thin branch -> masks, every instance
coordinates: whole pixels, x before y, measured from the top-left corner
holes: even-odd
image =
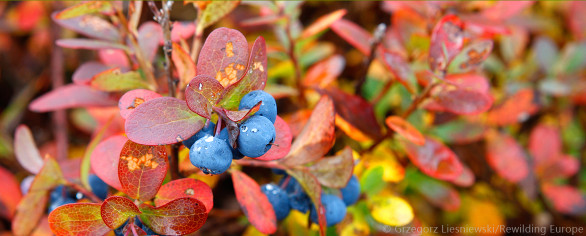
[[[415,111],[415,110],[425,99],[431,95],[431,92],[434,87],[438,85],[437,83],[431,82],[425,87],[425,88],[423,92],[416,98],[402,115],[402,118],[406,119],[411,113]]]
[[[383,22],[377,26],[377,27],[374,32],[374,36],[372,40],[372,42],[370,42],[370,54],[364,64],[363,70],[355,87],[355,94],[360,94],[364,83],[365,83],[370,65],[376,56],[376,50],[380,44],[384,36],[384,34],[386,30],[386,26]]]
[[[196,27],[196,29],[192,45],[191,49],[191,53],[190,55],[195,64],[197,64],[198,59],[200,51],[202,46],[203,38],[203,28],[199,27]],[[197,26],[197,20],[195,23],[196,23]]]
[[[63,160],[67,158],[68,152],[68,138],[67,119],[67,115],[65,110],[54,111],[52,115],[52,120],[57,146],[57,160]],[[64,62],[63,60],[64,56],[63,49],[55,44],[53,44],[51,56],[51,80],[53,89],[56,89],[64,85]],[[61,36],[61,27],[54,23],[53,22],[51,29],[51,34],[54,38],[53,42]],[[55,1],[54,6],[58,10],[62,4]]]

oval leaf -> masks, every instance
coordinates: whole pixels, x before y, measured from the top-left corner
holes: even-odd
[[[110,2],[96,1],[89,1],[87,2],[81,3],[70,7],[59,12],[55,17],[57,19],[67,19],[76,17],[89,14],[101,12],[107,13],[113,11],[113,6]]]
[[[166,150],[166,146],[148,146],[135,143],[129,139],[124,146],[120,154],[120,158],[118,168],[118,173],[123,191],[132,198],[143,201],[147,201],[154,197],[161,186],[167,172],[168,162]]]
[[[353,158],[352,149],[346,146],[338,155],[330,157],[325,157],[321,159],[309,167],[309,169],[315,176],[320,183],[325,186],[332,188],[344,188],[352,176],[354,167],[354,162]]]
[[[291,131],[289,125],[279,116],[277,116],[274,125],[276,132],[276,136],[274,144],[268,152],[261,156],[254,159],[259,160],[268,161],[281,159],[287,155],[291,149],[292,137]]]
[[[97,16],[89,15],[85,15],[77,17],[66,19],[60,19],[56,17],[56,13],[52,14],[52,18],[55,22],[61,26],[74,31],[82,34],[89,37],[99,39],[110,41],[117,41],[120,39],[120,35],[115,27],[109,22]]]
[[[29,128],[25,125],[19,125],[16,130],[15,134],[14,143],[14,153],[18,162],[19,162],[21,166],[31,173],[36,174],[40,171],[43,166],[43,159],[36,145],[31,132]]]
[[[136,89],[127,92],[121,97],[119,101],[118,106],[120,110],[120,114],[125,120],[133,112],[136,107],[145,102],[156,98],[163,97],[157,93],[150,90],[142,89]]]
[[[98,50],[98,56],[101,62],[107,66],[118,67],[125,69],[130,67],[129,59],[126,51],[117,49],[104,49],[102,50]]]
[[[104,223],[100,214],[100,204],[94,203],[75,203],[73,204],[67,204],[59,207],[50,213],[48,218],[49,224],[53,233],[58,236],[65,235],[103,235],[111,230]]]
[[[134,71],[126,72],[122,73],[119,68],[114,68],[109,70],[104,71],[94,76],[91,81],[91,86],[99,90],[109,92],[126,91],[134,89],[147,88],[151,87],[141,76],[139,72]]]
[[[463,23],[456,15],[446,15],[437,23],[432,32],[428,60],[432,71],[438,70],[442,71],[446,69],[448,65],[453,58],[462,48],[464,40]]]
[[[142,213],[140,216],[141,221],[155,232],[164,235],[184,235],[192,233],[201,228],[205,222],[208,216],[204,205],[199,200],[192,198],[178,198],[164,205],[155,208],[146,204],[142,204],[139,209]]]
[[[342,38],[350,44],[356,48],[365,55],[368,56],[370,55],[370,42],[372,42],[372,37],[370,33],[356,24],[348,20],[343,19],[339,19],[331,25],[331,29]]]
[[[101,205],[100,211],[101,217],[103,221],[109,228],[114,229],[119,227],[130,218],[140,214],[141,213],[137,206],[129,199],[125,197],[117,196],[113,196],[106,199]]]
[[[79,49],[97,50],[102,49],[118,49],[127,51],[129,50],[127,46],[117,43],[99,40],[92,39],[76,38],[69,39],[58,39],[56,42],[57,45],[64,48]]]
[[[82,85],[70,84],[58,88],[36,99],[29,104],[29,109],[36,112],[44,112],[81,107],[96,107],[111,106],[116,104],[116,101],[110,97],[108,93],[94,89],[88,86]]]
[[[146,145],[155,145],[170,144],[180,142],[192,136],[202,128],[206,119],[190,111],[185,101],[169,97],[155,98],[144,103],[137,107],[127,118],[125,125],[126,134],[130,140]]]
[[[277,229],[276,220],[276,216],[273,208],[266,195],[262,193],[259,185],[251,178],[242,172],[237,170],[232,172],[232,179],[237,200],[251,224],[259,231],[266,234],[270,234],[275,233]]]
[[[445,90],[439,93],[435,98],[439,105],[451,112],[462,115],[473,115],[481,113],[487,111],[491,106],[493,101],[489,96],[483,93],[467,89],[457,89],[455,90]]]
[[[191,110],[201,116],[206,118],[211,119],[211,115],[213,106],[219,98],[224,88],[218,81],[210,76],[206,75],[198,75],[190,81],[185,90],[185,94],[187,105]]]
[[[213,24],[222,18],[233,10],[239,5],[240,1],[209,1],[205,6],[201,15],[198,19],[197,31],[200,32],[204,29]]]
[[[491,53],[493,48],[493,41],[488,39],[484,39],[476,41],[470,43],[462,49],[462,50],[454,59],[450,65],[450,71],[458,73],[471,71],[479,67],[488,57]]]
[[[6,219],[12,219],[16,210],[18,204],[22,197],[21,189],[19,183],[13,174],[9,171],[2,167],[0,167],[0,178],[2,181],[2,188],[0,188],[0,216]]]
[[[300,38],[304,39],[315,35],[320,32],[329,28],[335,22],[341,18],[347,13],[347,9],[341,9],[336,11],[335,11],[326,15],[322,16],[304,30],[301,35]]]
[[[407,154],[411,161],[424,173],[435,178],[449,181],[458,178],[462,171],[462,165],[457,157],[450,149],[434,139],[427,137],[425,143],[422,147],[408,142],[404,142]]]
[[[245,37],[237,30],[225,28],[218,28],[210,33],[201,50],[197,63],[197,73],[200,75],[207,75],[215,78],[225,87],[234,83],[244,75],[247,63],[248,55],[248,44]]]
[[[417,172],[414,171],[409,173],[407,178],[410,182],[413,187],[420,193],[432,204],[444,210],[449,211],[455,211],[459,209],[461,204],[461,200],[457,190],[445,183],[428,177]]]
[[[319,62],[315,64],[310,68],[308,70],[303,79],[303,85],[308,87],[315,86],[322,88],[324,88],[336,79],[342,72],[345,67],[345,59],[340,55],[334,55],[325,60]]]
[[[514,138],[508,135],[492,132],[487,137],[487,151],[486,156],[488,164],[502,177],[510,182],[517,183],[526,178],[529,173],[529,168],[525,154],[522,147],[518,144]]]
[[[91,155],[90,159],[91,167],[94,173],[102,180],[110,186],[118,190],[122,190],[122,188],[119,177],[118,172],[118,168],[120,156],[120,153],[128,140],[127,136],[121,135],[115,135],[103,140],[96,146]]]
[[[145,59],[150,61],[154,61],[157,52],[159,48],[159,44],[163,39],[163,31],[161,27],[157,22],[149,21],[142,24],[141,25],[138,30],[138,43],[141,50],[144,55]]]
[[[515,94],[507,99],[505,102],[489,112],[487,118],[489,123],[497,125],[504,125],[513,124],[524,121],[531,115],[538,111],[538,106],[533,103],[534,97],[534,92],[530,89],[524,89],[519,91]]]
[[[545,196],[552,204],[556,210],[564,214],[576,215],[580,215],[586,212],[586,197],[579,190],[574,187],[570,186],[563,186],[548,184],[542,185],[542,190]]]
[[[404,85],[409,91],[413,91],[413,88],[415,80],[415,75],[407,61],[398,53],[386,50],[383,50],[381,55],[382,61],[386,67],[400,83]]]
[[[423,135],[413,126],[409,122],[398,116],[391,116],[386,118],[385,122],[391,129],[408,140],[418,145],[425,145],[425,139]]]
[[[83,64],[77,68],[72,77],[72,79],[75,84],[82,85],[88,85],[91,83],[91,79],[96,75],[100,73],[109,69],[109,67],[99,62],[94,61],[90,61]]]
[[[562,142],[560,134],[559,129],[555,127],[543,124],[539,124],[532,130],[529,139],[529,143],[528,148],[534,160],[536,168],[540,169],[541,168],[551,165],[555,160],[562,152]]]
[[[188,178],[184,178],[171,181],[162,186],[158,192],[155,199],[155,206],[161,206],[170,202],[175,199],[180,198],[188,197],[196,199],[200,201],[205,207],[207,214],[213,207],[213,196],[212,189],[204,182],[199,180]]]
[[[373,198],[371,203],[372,207],[372,217],[377,221],[382,223],[386,225],[395,226],[402,226],[406,225],[413,220],[414,216],[413,210],[410,204],[405,200],[399,197],[395,196],[377,196]]]

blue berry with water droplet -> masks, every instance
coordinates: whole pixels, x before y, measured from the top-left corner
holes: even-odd
[[[254,114],[257,115],[262,116],[274,123],[276,119],[277,113],[277,108],[275,99],[269,94],[261,90],[255,90],[245,95],[241,100],[239,106],[239,110],[246,109],[250,109],[256,105],[257,103],[262,101],[258,111]]]
[[[215,123],[211,122],[206,122],[206,125],[199,131],[194,135],[188,139],[183,141],[183,145],[188,148],[191,149],[192,145],[198,140],[206,136],[215,134],[214,133],[215,125]]]
[[[277,218],[277,220],[281,220],[287,217],[290,211],[289,199],[286,192],[278,186],[274,184],[266,184],[261,187],[261,191],[266,195],[274,210]]]
[[[206,174],[220,174],[226,171],[230,167],[232,160],[232,153],[228,144],[224,140],[217,138],[213,136],[205,136],[194,143],[192,147],[189,152],[190,160],[192,164],[200,169]]]
[[[254,115],[242,123],[239,128],[240,132],[238,139],[238,151],[244,155],[252,158],[259,157],[265,154],[272,146],[275,139],[276,133],[274,126],[268,119],[262,116]]]

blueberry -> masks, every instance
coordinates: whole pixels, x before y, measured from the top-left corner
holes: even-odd
[[[97,176],[93,174],[91,174],[88,179],[91,188],[93,193],[97,196],[102,199],[106,199],[108,194],[108,185],[102,180]]]
[[[255,106],[258,102],[262,101],[258,111],[254,115],[259,115],[264,117],[274,123],[277,115],[277,108],[275,99],[269,94],[261,90],[255,90],[245,95],[241,100],[239,106],[239,110],[245,109],[249,109]]]
[[[22,194],[25,195],[29,190],[35,177],[34,175],[30,175],[32,176],[28,176],[23,179],[20,186]]]
[[[190,150],[189,154],[191,163],[195,166],[202,170],[206,174],[220,174],[226,171],[230,167],[232,160],[232,153],[228,144],[224,140],[217,138],[213,136],[207,136],[202,138],[195,142]]]
[[[57,199],[57,200],[52,202],[49,206],[48,212],[50,213],[51,212],[57,208],[63,205],[67,204],[76,203],[76,200],[75,200],[71,198],[67,197],[65,198]]]
[[[266,184],[261,187],[261,191],[266,195],[274,210],[277,218],[277,220],[281,220],[287,217],[290,211],[289,199],[286,192],[278,186],[274,184]]]
[[[346,214],[346,206],[343,200],[338,197],[339,196],[328,194],[322,194],[321,198],[321,202],[325,209],[325,215],[327,223],[327,226],[332,226],[342,221]],[[318,222],[317,214],[314,206],[311,206],[310,215],[311,220],[316,223]]]
[[[360,193],[360,184],[355,175],[353,175],[347,184],[344,188],[340,189],[344,203],[348,206],[352,205],[353,204],[359,199]]]
[[[281,187],[288,178],[289,180],[285,187],[285,192],[286,190],[289,200],[289,204],[291,208],[303,213],[305,213],[309,210],[310,206],[310,199],[308,195],[304,191],[301,185],[297,182],[295,178],[291,177],[286,177],[281,179],[279,184]]]
[[[198,132],[188,139],[183,141],[183,145],[188,148],[191,148],[194,143],[198,140],[204,137],[209,135],[213,135],[215,127],[215,123],[211,122],[206,122],[206,125]]]
[[[240,133],[238,139],[238,150],[246,156],[254,158],[259,157],[263,155],[271,148],[273,143],[275,139],[276,133],[274,126],[269,120],[262,116],[253,115],[240,125]]]
[[[60,185],[53,189],[53,190],[50,195],[50,202],[56,202],[57,200],[64,199],[68,197],[69,197],[68,191],[66,190],[65,186],[61,185]]]
[[[281,175],[287,175],[286,171],[281,169],[273,168],[271,168],[271,169],[274,174]]]
[[[229,129],[225,128],[224,129],[223,128],[218,136],[218,138],[223,140],[230,146],[231,152],[232,150],[233,159],[238,160],[243,158],[244,156],[244,155],[240,153],[237,149],[235,149],[231,146],[228,144],[230,144],[229,139],[228,130]]]

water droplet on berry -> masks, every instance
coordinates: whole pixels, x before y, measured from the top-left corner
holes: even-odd
[[[248,128],[248,127],[244,125],[240,127],[242,133],[243,132],[247,132]]]
[[[211,142],[215,139],[214,138],[213,136],[209,136],[204,140],[207,142]]]
[[[258,130],[259,129],[253,128],[252,127],[251,132],[256,133]]]
[[[202,90],[202,83],[200,83],[199,86],[199,90]]]

